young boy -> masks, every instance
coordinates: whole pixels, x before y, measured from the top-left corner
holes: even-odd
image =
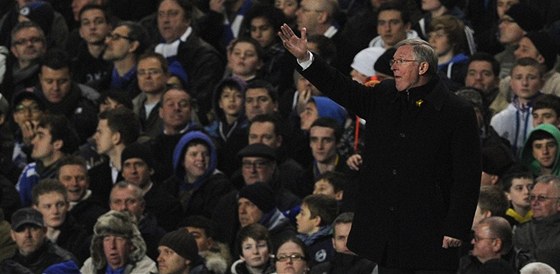
[[[342,201],[344,192],[343,188],[347,181],[343,174],[339,172],[331,171],[327,171],[319,176],[315,182],[314,187],[313,194],[321,194],[329,196],[335,199],[339,203]]]
[[[504,191],[510,203],[510,207],[506,212],[506,218],[512,227],[530,221],[532,217],[532,214],[529,196],[534,182],[533,176],[530,170],[524,166],[520,165],[512,168],[505,174],[502,182]]]
[[[535,176],[546,175],[553,175],[560,176],[560,165],[558,160],[560,151],[557,146],[560,144],[560,131],[556,126],[549,124],[541,124],[532,131],[529,135],[521,156],[522,163],[529,167]]]
[[[533,119],[533,127],[536,127],[541,124],[545,123],[552,124],[558,128],[560,125],[560,97],[553,94],[545,94],[536,99],[533,105],[532,115]]]
[[[332,234],[332,223],[336,217],[338,212],[338,208],[337,201],[333,198],[325,195],[317,194],[306,196],[302,203],[300,212],[296,217],[298,237],[306,244],[308,253],[310,257],[308,260],[309,268],[319,263],[331,260],[334,255],[334,251],[331,240]]]

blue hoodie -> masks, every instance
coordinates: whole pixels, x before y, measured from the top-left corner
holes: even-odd
[[[185,170],[183,164],[184,155],[188,146],[188,144],[194,140],[200,140],[204,142],[207,146],[209,150],[210,157],[210,161],[207,169],[204,173],[191,184],[187,184],[183,183],[179,186],[181,191],[186,191],[192,189],[198,189],[202,184],[209,176],[213,174],[216,169],[217,163],[217,156],[216,149],[212,141],[209,136],[204,133],[200,131],[190,131],[183,136],[175,147],[173,155],[173,167],[175,176],[180,180],[184,182],[185,178]]]
[[[335,119],[343,129],[346,120],[347,114],[346,110],[341,106],[329,98],[322,96],[312,96],[312,100],[315,104],[318,112],[319,117],[325,117]]]

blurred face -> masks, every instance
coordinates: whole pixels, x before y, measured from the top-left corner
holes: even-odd
[[[521,28],[510,16],[505,15],[500,19],[499,28],[499,42],[505,45],[512,44],[516,44],[520,41],[523,36],[525,32]]]
[[[297,216],[296,215],[297,231],[298,233],[310,235],[318,230],[320,222],[320,217],[317,216],[313,217],[311,216],[311,212],[306,204],[302,204],[301,209]]]
[[[531,58],[536,60],[543,64],[544,60],[544,57],[540,54],[538,50],[528,37],[523,37],[519,42],[518,47],[514,52],[515,58],[518,59],[525,57]]]
[[[45,54],[46,50],[45,38],[39,29],[33,27],[23,29],[16,33],[12,42],[11,51],[17,59],[21,62],[30,62],[40,57]]]
[[[68,67],[62,68],[58,70],[52,69],[46,66],[41,66],[41,72],[39,75],[41,85],[41,89],[46,99],[51,103],[56,104],[61,102],[66,96],[70,92],[71,86],[70,72]]]
[[[148,165],[145,161],[140,158],[130,158],[125,160],[122,167],[122,175],[125,181],[132,184],[136,185],[142,188],[146,186],[150,183],[151,179],[150,177],[153,171]]]
[[[43,245],[45,238],[46,228],[41,228],[36,226],[30,225],[25,225],[17,231],[11,229],[11,238],[16,244],[21,255],[27,256],[39,249]]]
[[[318,180],[320,181],[315,182],[314,187],[313,194],[321,194],[329,196],[335,198],[336,200],[340,200],[342,198],[341,191],[337,192],[335,192],[334,186],[326,180],[324,179]]]
[[[210,160],[210,153],[207,146],[201,144],[197,144],[188,147],[185,153],[184,158],[183,166],[184,166],[187,178],[191,183],[204,174],[208,168]]]
[[[157,19],[158,27],[160,34],[165,41],[169,43],[177,39],[186,32],[187,29],[190,25],[190,20],[187,21],[185,11],[173,0],[165,0],[160,3],[158,10],[158,15]]]
[[[144,211],[144,204],[136,194],[134,190],[130,187],[122,188],[116,187],[111,191],[110,198],[110,209],[121,212],[128,212],[134,216],[135,216],[138,221],[142,215]]]
[[[265,48],[272,44],[276,38],[276,34],[273,27],[268,20],[264,17],[258,17],[251,20],[250,33],[252,38],[259,42],[261,47]]]
[[[272,177],[276,166],[273,161],[262,157],[243,157],[242,162],[242,175],[244,179],[246,185],[249,185],[260,182],[265,183],[272,181]]]
[[[117,143],[119,138],[119,134],[111,130],[108,124],[107,119],[99,119],[97,128],[94,137],[94,141],[95,139],[97,153],[102,154],[108,155],[114,148]]]
[[[141,91],[150,94],[155,94],[162,93],[166,87],[167,77],[163,71],[162,66],[160,62],[157,58],[147,58],[139,61],[137,65],[137,71],[138,85]]]
[[[187,226],[186,229],[193,237],[196,241],[199,252],[208,251],[213,244],[213,242],[212,238],[208,237],[204,229],[190,226]]]
[[[50,165],[50,162],[56,150],[60,149],[62,141],[60,140],[53,142],[51,132],[46,128],[39,127],[36,129],[36,133],[32,140],[33,149],[31,156],[35,160],[43,162],[46,166]]]
[[[238,203],[238,216],[241,227],[244,227],[251,224],[258,223],[262,217],[263,213],[258,207],[249,200],[245,198],[239,198]]]
[[[498,18],[502,18],[506,11],[513,5],[519,3],[519,1],[517,0],[497,0],[497,10]]]
[[[280,147],[282,143],[282,137],[276,134],[274,130],[274,124],[270,122],[253,122],[249,128],[248,143],[250,144],[261,143],[269,146],[274,149],[276,149]]]
[[[110,35],[106,37],[105,41],[106,47],[103,57],[104,60],[115,62],[116,61],[120,61],[126,58],[129,54],[133,54],[133,53],[138,43],[139,42],[130,40],[129,36],[129,29],[125,26],[119,26],[113,30]]]
[[[394,76],[396,87],[398,91],[402,91],[407,90],[414,87],[420,86],[420,62],[416,61],[405,61],[400,64],[396,62],[391,66]],[[406,45],[398,48],[395,53],[393,57],[394,60],[416,60],[417,58],[413,53],[412,46]]]
[[[310,91],[312,96],[317,96],[321,95],[321,92],[313,85],[306,79],[300,75],[299,74],[296,83],[296,87],[299,92],[308,91]],[[314,51],[310,49],[312,48],[309,49],[312,51]],[[311,45],[311,44],[312,43],[308,44]]]
[[[544,183],[537,183],[534,187],[531,193],[530,200],[531,198],[531,208],[533,212],[533,218],[537,220],[551,216],[557,214],[560,210],[559,194],[553,185]]]
[[[550,124],[554,125],[558,127],[560,124],[560,120],[555,110],[550,108],[540,108],[542,109],[537,109],[532,111],[533,121],[533,127],[536,127],[541,124]]]
[[[422,0],[421,3],[421,9],[425,11],[434,11],[440,8],[441,8],[442,5],[440,1],[438,0]]]
[[[405,24],[401,16],[401,12],[396,10],[385,10],[379,13],[377,21],[377,30],[382,39],[385,43],[386,49],[393,46],[400,41],[406,39],[407,35],[406,33],[410,28],[410,23]]]
[[[236,89],[228,88],[230,87],[225,87],[223,91],[220,96],[219,103],[219,108],[223,110],[226,116],[238,117],[243,109],[243,97],[240,91]]]
[[[340,223],[335,225],[333,236],[333,246],[336,252],[345,254],[354,255],[356,254],[354,253],[348,249],[347,244],[348,235],[349,235],[352,225],[352,223]]]
[[[336,144],[334,129],[325,127],[314,126],[310,130],[310,145],[314,159],[320,163],[329,163],[333,162],[337,155],[337,142]]]
[[[271,114],[277,111],[277,103],[273,101],[268,92],[265,88],[251,88],[246,90],[245,97],[245,108],[247,119],[252,120],[256,116],[262,114]]]
[[[532,146],[532,154],[534,158],[538,161],[541,167],[546,168],[552,168],[554,163],[556,159],[556,155],[558,151],[558,145],[552,137],[551,139],[542,139],[533,141]]]
[[[159,115],[163,119],[164,125],[166,131],[177,130],[177,131],[183,129],[189,122],[191,118],[191,111],[190,96],[185,92],[178,90],[173,89],[165,93],[162,99],[163,104],[161,105]]]
[[[476,88],[480,90],[484,93],[488,93],[497,87],[499,83],[499,77],[493,73],[491,62],[483,61],[472,61],[468,67],[467,74],[465,78],[465,86],[470,87]]]
[[[449,40],[447,33],[442,29],[439,30],[430,32],[429,35],[429,42],[431,45],[435,50],[437,55],[440,56],[444,56],[449,54],[453,54],[453,49],[452,45]]]
[[[107,97],[104,101],[100,103],[99,108],[99,113],[101,113],[105,111],[115,109],[118,107],[124,106],[112,98]]]
[[[100,44],[104,43],[104,39],[111,30],[111,26],[106,20],[102,10],[96,9],[90,9],[83,13],[80,19],[80,24],[79,31],[80,37],[90,44]]]
[[[300,128],[305,131],[309,131],[310,128],[314,121],[318,119],[319,118],[319,114],[315,103],[313,102],[308,102],[305,106],[304,111],[300,113]]]
[[[276,256],[277,259],[275,264],[277,273],[296,274],[304,274],[307,270],[307,264],[306,259],[304,256],[304,252],[301,247],[297,244],[293,242],[289,241],[284,243],[278,248]]]
[[[58,180],[66,187],[68,195],[68,202],[78,202],[85,194],[89,186],[89,182],[87,176],[87,172],[85,168],[80,165],[64,165],[59,168],[58,175]]]
[[[298,9],[298,5],[296,0],[275,0],[274,3],[275,7],[283,12],[284,16],[288,19],[295,18],[296,16],[296,12]]]
[[[262,62],[259,58],[257,51],[253,44],[246,42],[237,42],[228,55],[228,65],[231,69],[233,74],[243,78],[251,77],[255,75],[258,69],[262,66]]]
[[[36,125],[41,117],[42,117],[43,113],[40,108],[38,103],[33,100],[25,99],[13,108],[13,118],[16,123],[21,127],[27,122],[27,123],[31,122],[32,124]]]
[[[57,228],[61,226],[65,220],[68,209],[68,204],[63,195],[57,192],[48,192],[50,193],[43,194],[38,197],[38,204],[34,206],[43,216],[44,223],[46,227]]]
[[[499,249],[501,248],[496,239],[492,234],[488,226],[489,225],[476,225],[474,232],[474,238],[471,243],[473,244],[472,256],[475,256],[483,263],[491,259],[498,258],[500,257]]]
[[[531,66],[515,66],[511,73],[511,80],[510,84],[514,94],[523,99],[529,99],[538,93],[541,88],[543,84],[543,80],[539,72],[538,68]]]
[[[159,274],[171,274],[182,273],[188,269],[188,265],[190,264],[190,260],[185,259],[178,254],[172,249],[165,246],[159,246],[158,249],[159,255],[157,259]]]
[[[298,28],[306,27],[308,31],[308,35],[319,34],[323,34],[318,32],[318,27],[321,23],[325,21],[326,14],[324,8],[320,5],[320,1],[308,0],[301,0],[299,9],[296,12],[297,22]]]
[[[506,194],[507,197],[511,202],[514,207],[518,207],[528,209],[530,206],[530,202],[529,195],[532,189],[533,185],[533,180],[528,178],[516,178],[512,180],[512,184],[509,190]]]
[[[128,259],[128,255],[132,248],[129,240],[123,237],[111,235],[103,237],[103,248],[104,254],[106,258],[107,263],[112,269],[116,269],[122,267],[127,263]]]
[[[269,258],[269,251],[267,243],[265,240],[256,241],[252,238],[247,238],[241,242],[242,252],[241,256],[244,260],[247,265],[251,267],[258,268],[262,267],[268,262]]]

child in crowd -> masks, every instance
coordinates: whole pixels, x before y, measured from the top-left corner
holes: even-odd
[[[506,212],[506,218],[512,227],[530,221],[532,217],[532,214],[530,202],[530,194],[534,181],[532,173],[527,167],[520,165],[516,165],[506,172],[502,181],[502,186],[510,203],[510,207]]]
[[[272,273],[273,267],[270,257],[270,254],[272,250],[272,246],[267,228],[260,224],[256,223],[242,228],[239,232],[237,238],[238,247],[238,252],[240,255],[240,259],[234,262],[231,268],[231,274]]]
[[[314,187],[313,194],[321,194],[326,195],[333,198],[338,202],[342,201],[344,192],[343,186],[347,183],[343,173],[332,171],[327,171],[319,176],[315,182]]]
[[[522,153],[522,162],[529,167],[535,176],[546,175],[552,174],[557,176],[560,175],[560,165],[558,161],[560,151],[558,148],[560,141],[560,131],[556,126],[549,124],[541,124],[531,131],[528,138]]]

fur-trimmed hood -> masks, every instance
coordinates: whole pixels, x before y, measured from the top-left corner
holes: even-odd
[[[213,273],[218,274],[223,274],[227,273],[228,267],[231,263],[232,259],[231,260],[231,255],[228,248],[225,244],[221,243],[217,243],[217,248],[213,248],[207,251],[200,252],[200,256],[204,258],[206,268]]]

